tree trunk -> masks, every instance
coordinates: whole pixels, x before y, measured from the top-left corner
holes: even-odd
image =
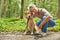
[[[8,9],[8,0],[5,1],[5,6],[4,17],[6,17]]]
[[[4,0],[1,0],[0,11],[0,19],[2,15],[2,10],[4,2]]]
[[[42,0],[38,0],[37,3],[36,3],[39,8],[40,8],[40,6],[42,2]]]
[[[43,0],[44,5],[42,6],[45,7],[46,1],[47,0]]]
[[[23,16],[23,12],[24,4],[24,0],[21,0],[21,12],[20,17],[22,20]]]
[[[36,5],[36,0],[34,0],[34,4]]]
[[[58,0],[58,7],[57,18],[60,18],[60,0]]]

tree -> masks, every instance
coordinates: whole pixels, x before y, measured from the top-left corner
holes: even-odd
[[[6,17],[8,9],[8,1],[10,0],[6,0],[5,3],[5,7],[4,16]]]
[[[36,5],[36,0],[34,0],[34,4]]]
[[[4,0],[1,0],[0,11],[0,17],[1,19],[2,9],[4,3]]]
[[[24,4],[24,0],[21,0],[21,12],[20,17],[22,20],[23,16],[23,12]]]
[[[58,0],[58,7],[57,18],[60,18],[60,0]]]

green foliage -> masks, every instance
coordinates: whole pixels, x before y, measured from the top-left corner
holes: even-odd
[[[10,31],[14,31],[18,30],[23,31],[25,29],[26,21],[25,19],[16,19],[10,18],[12,19],[7,18],[9,19],[4,19],[0,20],[0,30]]]
[[[16,30],[24,31],[26,26],[26,20],[25,19],[21,19],[11,18],[4,19],[4,18],[0,20],[0,30],[11,31],[18,31]],[[60,19],[55,20],[56,22],[56,26],[52,27],[53,28],[48,28],[48,30],[59,31],[60,29],[59,25],[60,27]],[[36,22],[41,19],[38,18],[34,18],[34,21]]]
[[[2,24],[3,22],[4,21],[0,20],[0,30],[4,29],[3,28]]]
[[[57,20],[56,21],[56,26],[54,27],[52,28],[57,31],[60,30],[60,19],[59,19]]]
[[[7,1],[8,5],[6,5],[6,0],[4,0],[4,4],[2,4],[2,10],[1,8],[2,12],[1,10],[2,14],[2,17],[5,17],[4,14],[5,11],[6,13],[6,17],[7,17],[11,18],[9,17],[16,17],[20,16],[21,12],[21,0],[9,0]],[[58,4],[57,6],[58,2],[57,0],[36,0],[36,5],[38,8],[42,7],[40,8],[45,8],[46,9],[54,16],[57,11],[58,6],[57,8]],[[24,0],[24,12],[26,10],[29,4],[34,3],[34,0]],[[0,0],[0,4],[1,6],[1,2]],[[7,11],[4,10],[8,9],[7,10]],[[7,8],[5,7],[8,6]]]
[[[7,1],[8,5],[6,5],[6,0],[4,0],[4,3],[2,4],[2,8],[1,10],[0,8],[1,12],[2,19],[0,19],[0,30],[10,31],[21,30],[19,31],[24,31],[26,26],[26,20],[25,19],[21,19],[17,18],[20,17],[21,12],[20,14],[21,10],[21,0],[9,0]],[[58,6],[57,8],[58,4],[57,6],[58,2],[57,0],[36,0],[36,6],[39,8],[44,8],[48,10],[54,17],[55,19],[55,14],[57,11]],[[54,28],[49,28],[49,30],[58,30],[56,31],[60,30],[60,26],[59,28],[60,24],[60,19],[56,19],[56,26],[52,27]],[[34,0],[24,0],[24,12],[26,10],[29,4],[34,3]],[[37,18],[34,18],[34,21],[36,22],[41,19]],[[6,11],[6,18],[4,18],[5,16],[4,12],[5,13]],[[0,0],[0,6],[2,2]],[[7,9],[7,11],[4,10]],[[7,8],[5,7],[8,6]],[[8,17],[9,17],[9,18],[8,19]]]
[[[36,17],[35,16],[34,21],[36,22],[41,19]]]

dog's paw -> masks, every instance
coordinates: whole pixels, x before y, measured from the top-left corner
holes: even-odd
[[[26,32],[24,32],[24,35],[26,35]]]
[[[37,33],[39,33],[39,31],[34,32]]]
[[[34,32],[31,32],[31,36],[33,33]]]

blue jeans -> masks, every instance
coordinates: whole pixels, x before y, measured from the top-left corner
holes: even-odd
[[[47,27],[53,27],[55,25],[55,21],[52,19],[51,19],[43,25],[41,31],[42,29],[42,32],[46,33],[47,31]],[[39,26],[42,21],[47,17],[45,15],[41,20],[37,21],[36,25]]]

